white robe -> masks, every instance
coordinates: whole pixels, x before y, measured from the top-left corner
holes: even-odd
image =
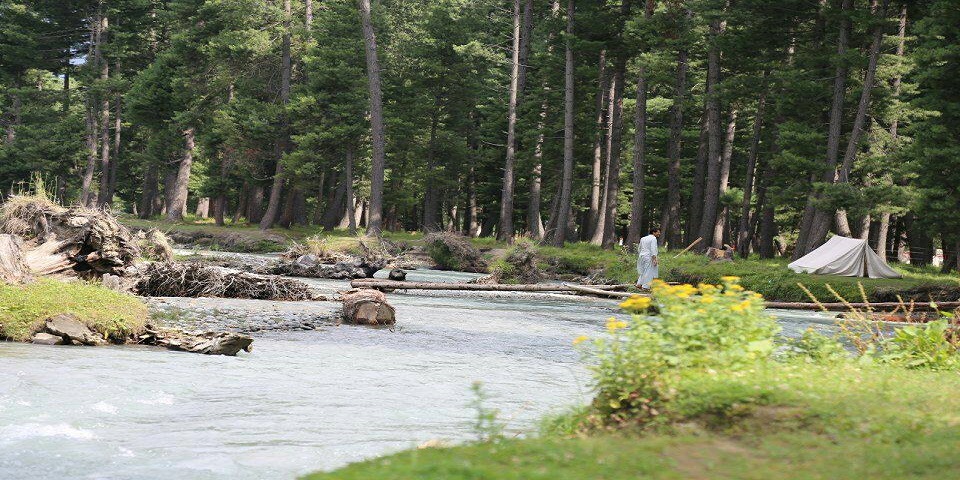
[[[653,263],[653,258],[658,256],[658,238],[651,234],[640,239],[638,251],[637,270],[639,277],[637,282],[642,288],[649,289],[653,280],[659,276],[659,267]]]

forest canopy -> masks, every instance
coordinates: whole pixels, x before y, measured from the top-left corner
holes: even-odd
[[[882,256],[924,266],[942,248],[948,269],[957,265],[960,225],[960,10],[954,0],[619,0],[599,1],[549,0],[0,0],[0,184],[6,193],[18,191],[37,174],[64,200],[178,222],[188,212],[209,213],[217,223],[248,222],[267,228],[315,224],[331,229],[454,231],[509,240],[520,234],[554,244],[581,240],[609,247],[634,243],[652,226],[663,226],[666,245],[679,249],[702,237],[701,247],[730,245],[743,254],[802,256],[834,234],[863,238]]]

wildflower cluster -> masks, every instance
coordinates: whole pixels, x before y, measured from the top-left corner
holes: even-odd
[[[604,420],[615,424],[634,423],[645,425],[663,416],[665,406],[676,394],[676,383],[684,371],[737,368],[758,359],[769,358],[773,351],[777,325],[772,317],[764,313],[763,296],[743,289],[737,277],[724,277],[721,284],[671,285],[658,281],[653,282],[651,296],[632,296],[619,305],[632,316],[629,321],[611,317],[606,322],[607,335],[587,343],[592,347],[594,376],[597,390],[594,407]],[[589,339],[581,335],[573,343],[582,345]]]

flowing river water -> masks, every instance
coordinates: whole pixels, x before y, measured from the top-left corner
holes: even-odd
[[[601,333],[606,318],[617,314],[613,300],[574,300],[553,296],[390,294],[397,311],[397,326],[392,329],[327,325],[315,330],[255,332],[254,352],[233,358],[199,355],[136,347],[78,348],[0,342],[0,479],[286,479],[415,446],[430,439],[456,443],[474,438],[471,384],[479,381],[488,396],[483,406],[498,409],[511,434],[535,431],[537,418],[589,400],[589,375],[571,344],[573,337]],[[831,322],[818,314],[776,313],[786,335],[794,336],[812,324],[824,329]],[[252,317],[298,306],[290,303],[210,299],[245,310]],[[473,275],[453,272],[415,271],[407,279],[414,281],[461,281]],[[346,288],[345,281],[310,280],[320,292]],[[311,302],[310,309],[335,313],[333,302]]]

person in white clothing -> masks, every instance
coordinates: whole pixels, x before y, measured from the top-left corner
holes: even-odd
[[[661,229],[655,227],[650,230],[650,234],[640,239],[638,250],[637,269],[639,277],[636,284],[639,289],[649,289],[653,280],[659,277],[658,239],[661,235]]]

